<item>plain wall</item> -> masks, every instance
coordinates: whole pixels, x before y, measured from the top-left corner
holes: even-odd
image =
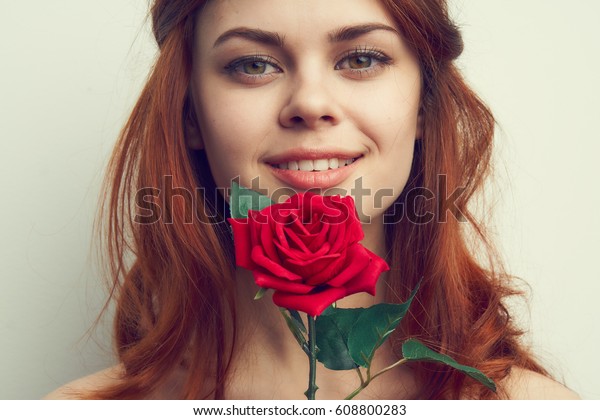
[[[92,228],[102,172],[114,141],[142,85],[155,52],[145,20],[147,0],[70,0],[14,2],[0,1],[0,177],[2,196],[0,211],[0,393],[2,399],[37,399],[65,382],[114,364],[108,333],[110,319],[104,319],[96,330],[89,331],[104,301],[104,288],[91,258]],[[600,223],[596,216],[600,203],[598,177],[600,94],[599,2],[592,0],[561,1],[553,0],[451,0],[451,9],[464,33],[466,49],[459,63],[469,81],[494,111],[501,129],[498,134],[497,188],[489,190],[497,211],[492,228],[511,272],[530,284],[529,307],[519,306],[516,316],[529,331],[527,339],[548,367],[585,398],[600,398],[600,382],[594,361],[600,341],[600,329],[595,325],[600,313],[596,298],[600,293]]]

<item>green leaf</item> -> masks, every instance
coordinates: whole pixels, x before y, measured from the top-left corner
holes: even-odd
[[[243,187],[232,181],[230,201],[230,210],[232,218],[247,218],[249,210],[261,210],[275,203],[268,197],[260,194],[255,191]]]
[[[308,344],[304,335],[300,330],[298,326],[298,322],[294,319],[288,314],[288,310],[284,308],[279,308],[281,313],[283,316],[289,329],[292,333],[294,337],[303,350],[304,352],[308,354]]]
[[[325,365],[328,369],[337,370],[349,370],[358,367],[350,355],[348,347],[348,335],[357,319],[364,310],[364,308],[344,309],[329,307],[321,315],[316,318],[316,343],[319,349],[317,356],[317,360]]]
[[[352,358],[356,364],[365,367],[369,367],[375,352],[387,339],[392,332],[393,332],[407,312],[412,301],[420,286],[421,282],[420,280],[405,303],[399,304],[387,304],[385,303],[374,305],[364,310],[353,326],[348,338],[348,347]]]
[[[425,361],[441,363],[452,367],[464,373],[478,381],[496,393],[496,386],[494,382],[480,371],[478,369],[460,364],[449,356],[438,353],[430,349],[422,343],[414,339],[410,339],[403,343],[402,349],[403,357],[408,360],[415,361]]]
[[[258,292],[256,294],[254,298],[254,300],[260,300],[266,293],[269,289],[267,288],[260,288]]]

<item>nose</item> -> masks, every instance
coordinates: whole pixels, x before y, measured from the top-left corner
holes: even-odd
[[[316,129],[339,124],[342,118],[342,111],[334,91],[333,81],[327,81],[326,77],[314,73],[311,77],[297,77],[290,79],[289,93],[287,101],[281,110],[279,117],[280,123],[283,127],[290,128],[305,128]]]

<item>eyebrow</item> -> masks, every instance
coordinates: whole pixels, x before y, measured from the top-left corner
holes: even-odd
[[[351,26],[346,26],[338,29],[334,31],[329,34],[329,40],[334,43],[352,40],[373,31],[382,30],[389,31],[399,35],[398,31],[394,28],[390,26],[384,24],[378,23],[367,23],[359,25]]]
[[[233,38],[241,38],[267,45],[283,48],[284,44],[284,37],[276,32],[271,32],[258,29],[243,27],[238,27],[227,31],[220,35],[214,43],[213,48],[218,46]],[[382,30],[389,31],[399,35],[398,31],[394,27],[379,23],[368,23],[360,25],[347,26],[334,30],[328,34],[329,42],[336,43],[352,40],[373,31]]]
[[[233,38],[241,38],[268,45],[276,46],[282,48],[284,44],[284,38],[275,32],[271,32],[244,27],[238,27],[225,32],[219,36],[213,45],[214,48]]]

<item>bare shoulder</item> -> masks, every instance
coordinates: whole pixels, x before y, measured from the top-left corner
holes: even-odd
[[[77,399],[81,399],[83,394],[86,394],[102,388],[110,386],[118,382],[122,374],[123,370],[121,365],[117,365],[78,379],[71,382],[53,391],[44,397],[44,399],[60,400]]]
[[[519,400],[562,400],[581,399],[577,394],[563,385],[543,375],[521,368],[513,368],[511,373],[506,379],[504,385],[510,399]]]

